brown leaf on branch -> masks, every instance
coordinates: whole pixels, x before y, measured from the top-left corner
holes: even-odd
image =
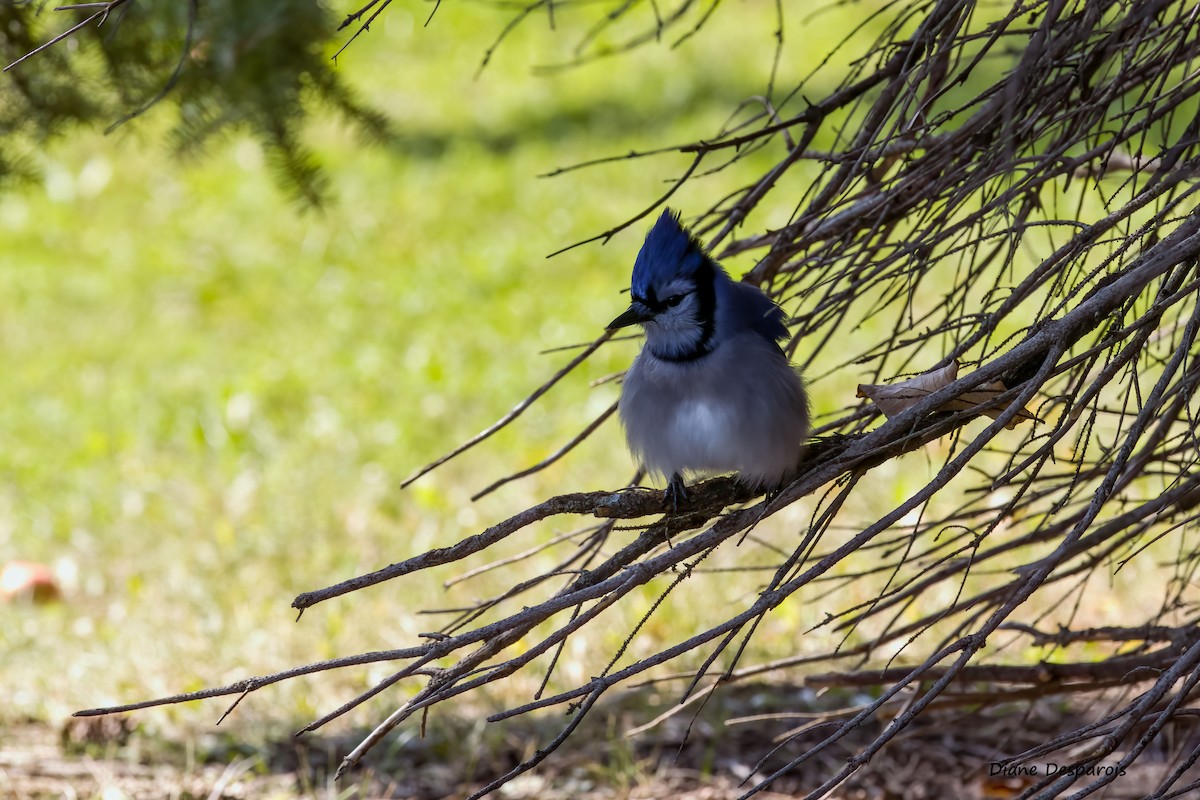
[[[959,364],[956,360],[945,366],[897,383],[872,385],[859,384],[856,397],[871,399],[889,419],[909,409],[928,396],[954,382],[958,376]],[[998,418],[1005,408],[1005,403],[997,399],[1009,389],[1000,381],[990,381],[958,396],[938,406],[937,410],[948,411],[976,409],[993,419]],[[1006,427],[1010,429],[1023,421],[1037,421],[1037,417],[1023,407]]]

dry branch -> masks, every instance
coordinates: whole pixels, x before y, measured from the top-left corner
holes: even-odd
[[[824,419],[801,474],[777,496],[760,501],[730,478],[710,479],[689,492],[691,504],[675,516],[659,516],[659,493],[638,488],[555,496],[466,539],[295,599],[300,611],[332,597],[482,553],[556,514],[604,520],[556,543],[569,552],[549,574],[508,558],[512,589],[476,603],[413,647],[318,664],[206,691],[93,713],[249,691],[296,675],[380,659],[399,662],[394,674],[305,728],[311,731],[411,677],[425,682],[342,763],[343,771],[397,726],[439,704],[555,660],[567,641],[596,629],[602,616],[654,585],[653,615],[681,582],[706,580],[701,563],[802,498],[816,498],[810,521],[780,548],[753,548],[770,558],[761,590],[736,607],[713,610],[704,630],[681,632],[649,655],[633,657],[624,643],[592,678],[492,716],[493,721],[565,704],[571,717],[563,732],[483,791],[499,787],[558,749],[610,688],[638,681],[685,680],[681,698],[708,697],[729,683],[856,659],[849,669],[808,677],[813,684],[880,686],[879,696],[846,710],[797,752],[764,768],[745,796],[762,791],[782,774],[853,743],[854,751],[808,797],[831,792],[931,707],[987,693],[1016,702],[1043,695],[1137,685],[1108,714],[1011,757],[1015,762],[1100,738],[1095,748],[1071,756],[1083,768],[1109,757],[1131,764],[1193,698],[1200,679],[1197,596],[1200,445],[1196,436],[1200,270],[1200,25],[1193,7],[1163,0],[1039,1],[1004,8],[963,0],[902,0],[881,13],[877,40],[822,97],[815,78],[781,94],[774,82],[756,110],[705,139],[674,147],[689,163],[658,202],[703,180],[705,169],[746,170],[748,152],[774,152],[775,161],[698,216],[698,227],[723,254],[750,253],[758,260],[745,279],[768,287],[793,316],[791,349],[818,394],[832,375],[849,370],[863,384],[887,384],[960,361],[969,374],[931,386],[883,421],[869,404],[852,401]],[[763,622],[786,603],[856,581],[878,587],[866,601],[845,603],[816,627],[844,636],[843,647],[762,664],[745,664]],[[1084,625],[1074,610],[1094,578],[1161,555],[1169,543],[1172,573],[1132,621]],[[578,60],[602,56],[595,44],[608,36],[631,47],[668,32],[685,39],[709,14],[686,0],[638,23],[638,3],[606,2],[579,39]],[[879,468],[919,449],[942,461],[935,474],[885,512],[861,518],[864,494]],[[603,334],[499,422],[409,480],[486,441],[608,341]],[[1105,786],[1106,778],[1072,772],[1041,781],[1022,797],[1084,796]],[[501,39],[537,12],[564,17],[594,7],[565,0],[536,0],[521,7]],[[1186,781],[1200,752],[1183,753],[1154,796],[1167,797]],[[544,462],[493,483],[521,477],[565,456],[611,414],[610,409]],[[885,709],[895,716],[867,743],[849,736]],[[787,223],[767,231],[766,214],[793,205]],[[996,655],[1016,638],[1043,650]],[[651,207],[592,239],[605,239],[654,211]],[[802,173],[809,181],[798,197],[779,190]],[[351,24],[388,6],[373,0],[346,21]],[[635,532],[618,542],[616,520],[638,521]],[[660,157],[673,149],[648,148],[623,158]],[[882,656],[899,650],[910,666],[890,666]],[[1033,416],[1040,421],[1008,431],[1010,423]],[[864,324],[884,333],[864,341]],[[1087,657],[1060,652],[1088,645]]]
[[[1148,653],[1113,657],[1100,662],[1080,662],[1060,663],[1044,661],[1034,665],[989,665],[967,666],[957,672],[955,680],[965,682],[1041,684],[1073,682],[1102,683],[1107,687],[1114,678],[1124,682],[1144,681],[1156,678],[1182,655],[1186,647],[1171,646]],[[817,687],[846,686],[869,686],[889,684],[902,679],[911,672],[911,668],[904,667],[875,671],[869,671],[817,674],[806,677],[806,685]],[[939,669],[930,669],[924,676],[931,681],[941,678],[947,671]]]

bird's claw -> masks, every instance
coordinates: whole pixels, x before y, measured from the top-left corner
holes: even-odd
[[[686,505],[688,501],[687,495],[683,480],[679,473],[675,473],[671,477],[663,494],[663,508],[673,513],[678,512],[680,505]]]

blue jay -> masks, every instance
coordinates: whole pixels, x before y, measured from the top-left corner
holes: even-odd
[[[639,323],[645,331],[645,344],[625,376],[618,408],[630,448],[648,472],[669,478],[663,505],[674,510],[686,497],[682,474],[737,471],[741,481],[755,488],[776,489],[796,471],[809,430],[809,412],[803,383],[777,342],[788,334],[782,309],[757,288],[734,280],[681,225],[678,214],[667,208],[649,232],[632,270],[630,307],[607,326],[609,331]]]

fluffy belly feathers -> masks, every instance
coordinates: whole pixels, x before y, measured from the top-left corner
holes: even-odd
[[[784,371],[775,376],[753,375],[758,380],[708,381],[699,379],[693,368],[649,360],[642,356],[627,375],[620,411],[631,448],[648,471],[666,477],[676,473],[707,473],[738,472],[744,481],[755,486],[776,484],[796,467],[803,439],[807,433],[807,414],[799,381],[783,361]]]

